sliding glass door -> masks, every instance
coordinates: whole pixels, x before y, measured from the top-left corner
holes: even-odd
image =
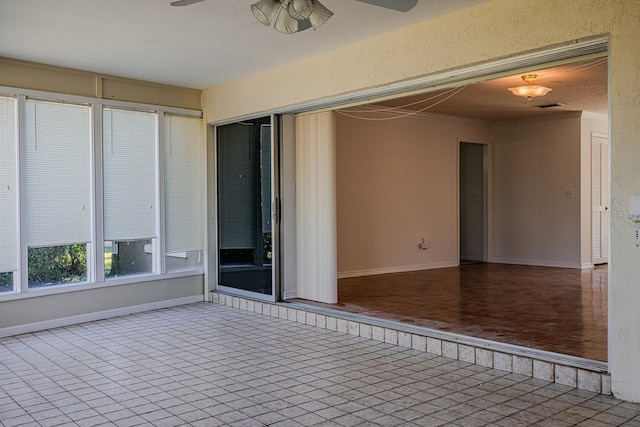
[[[218,276],[217,286],[219,290],[244,295],[249,294],[262,299],[275,300],[276,293],[277,229],[277,211],[274,207],[277,194],[277,159],[274,141],[274,128],[271,117],[259,118],[216,127],[217,210]]]

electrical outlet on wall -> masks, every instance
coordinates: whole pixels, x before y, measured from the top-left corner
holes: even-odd
[[[423,251],[428,249],[429,247],[429,238],[427,237],[422,237],[419,243],[418,248]]]

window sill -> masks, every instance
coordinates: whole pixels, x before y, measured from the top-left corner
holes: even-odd
[[[120,278],[106,280],[102,282],[87,282],[75,284],[67,284],[35,289],[20,293],[16,292],[9,292],[0,294],[0,303],[15,300],[61,294],[72,292],[89,290],[148,282],[170,279],[200,275],[204,275],[204,267],[199,269],[171,272],[161,275],[151,274],[137,275],[133,275]]]

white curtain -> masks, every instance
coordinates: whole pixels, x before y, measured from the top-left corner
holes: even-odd
[[[335,117],[333,112],[298,115],[295,120],[296,134],[296,215],[297,237],[297,297],[327,303],[337,303],[337,246],[336,191]]]

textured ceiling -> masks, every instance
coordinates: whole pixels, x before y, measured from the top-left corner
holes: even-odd
[[[503,120],[548,115],[572,111],[586,111],[598,114],[608,114],[608,96],[607,61],[605,57],[593,60],[573,63],[558,67],[529,71],[538,75],[535,83],[553,89],[547,96],[533,98],[530,102],[527,98],[514,96],[507,88],[524,85],[519,74],[470,85],[458,91],[441,91],[406,97],[402,97],[375,104],[389,108],[401,108],[414,111],[423,110],[432,113],[488,120]],[[538,108],[549,104],[563,104],[550,108]],[[394,115],[393,110],[387,110],[389,115]],[[447,99],[448,95],[454,95]],[[433,97],[440,94],[443,96]]]
[[[155,82],[201,89],[331,50],[480,3],[487,0],[419,0],[418,5],[407,14],[351,0],[322,0],[323,4],[336,14],[316,32],[309,30],[292,35],[280,34],[272,28],[261,25],[253,16],[248,6],[257,0],[210,0],[184,7],[170,7],[171,0],[0,0],[0,56]]]

